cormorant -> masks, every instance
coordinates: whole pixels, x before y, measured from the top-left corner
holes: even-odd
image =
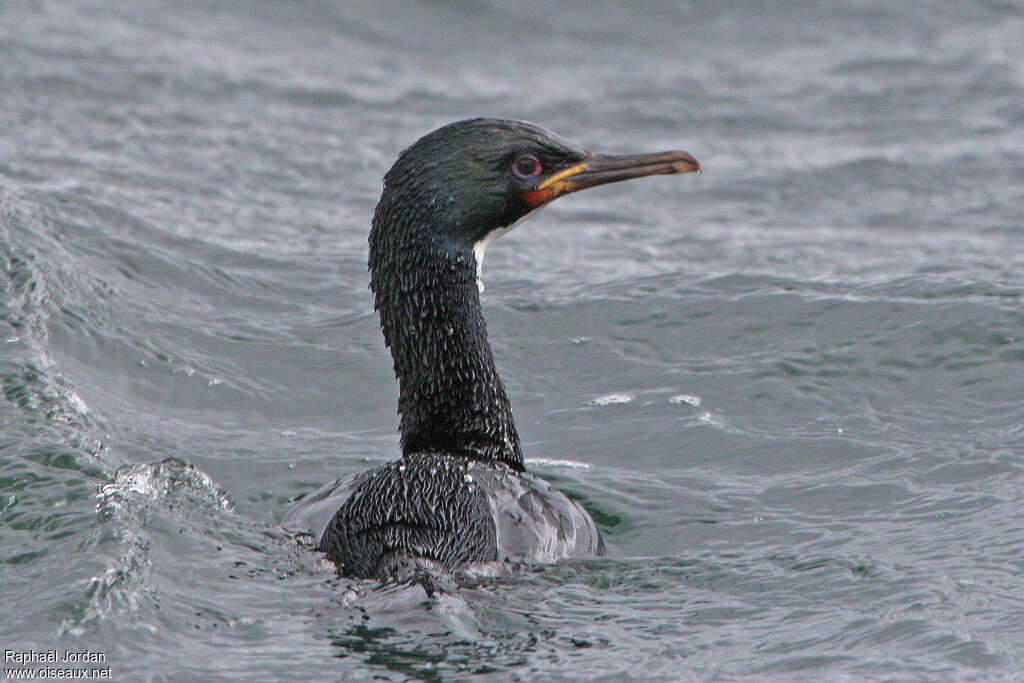
[[[382,196],[375,210],[369,237],[369,269],[375,306],[399,383],[401,459],[334,483],[307,497],[284,518],[284,527],[309,532],[344,577],[403,580],[422,570],[450,572],[486,562],[537,562],[604,554],[603,540],[591,516],[578,504],[526,470],[508,399],[495,368],[480,304],[482,263],[486,246],[541,206],[562,195],[589,187],[648,175],[699,172],[701,165],[688,153],[679,151],[621,156],[598,155],[583,151],[543,128],[521,121],[480,118],[453,123],[431,132],[405,150],[385,176]]]

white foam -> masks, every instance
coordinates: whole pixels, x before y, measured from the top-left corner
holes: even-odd
[[[593,465],[590,463],[572,460],[541,458],[527,458],[526,462],[532,465],[555,467],[561,467],[577,469],[590,469]]]
[[[632,403],[633,397],[627,394],[621,394],[613,393],[594,398],[588,401],[588,405],[598,406],[619,405],[623,405]]]

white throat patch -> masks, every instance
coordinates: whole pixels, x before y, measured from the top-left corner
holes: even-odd
[[[539,212],[539,208],[531,211],[513,223],[505,227],[494,229],[474,244],[473,250],[476,262],[476,267],[477,283],[479,291],[482,294],[485,288],[481,278],[484,256],[487,248],[492,242],[521,224]]]

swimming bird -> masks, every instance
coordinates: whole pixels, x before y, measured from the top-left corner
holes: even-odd
[[[592,516],[578,503],[527,471],[508,398],[496,370],[481,307],[481,270],[487,245],[557,197],[590,187],[649,175],[700,172],[700,165],[689,153],[677,151],[619,156],[592,154],[533,124],[507,119],[479,118],[452,123],[430,133],[406,149],[385,176],[382,195],[373,216],[369,240],[370,284],[385,343],[392,354],[399,390],[401,459],[334,483],[307,497],[283,520],[285,528],[305,528],[344,577],[402,580],[422,570],[450,573],[475,565],[494,562],[531,563],[604,554],[604,543]]]

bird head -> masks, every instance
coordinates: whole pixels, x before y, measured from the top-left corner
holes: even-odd
[[[680,151],[614,156],[589,153],[537,125],[513,120],[482,118],[451,123],[428,134],[405,150],[385,177],[383,194],[374,219],[374,232],[400,226],[426,233],[422,236],[458,251],[476,248],[478,265],[485,245],[537,209],[560,196],[594,186],[650,175],[699,172],[701,166],[690,154]]]

